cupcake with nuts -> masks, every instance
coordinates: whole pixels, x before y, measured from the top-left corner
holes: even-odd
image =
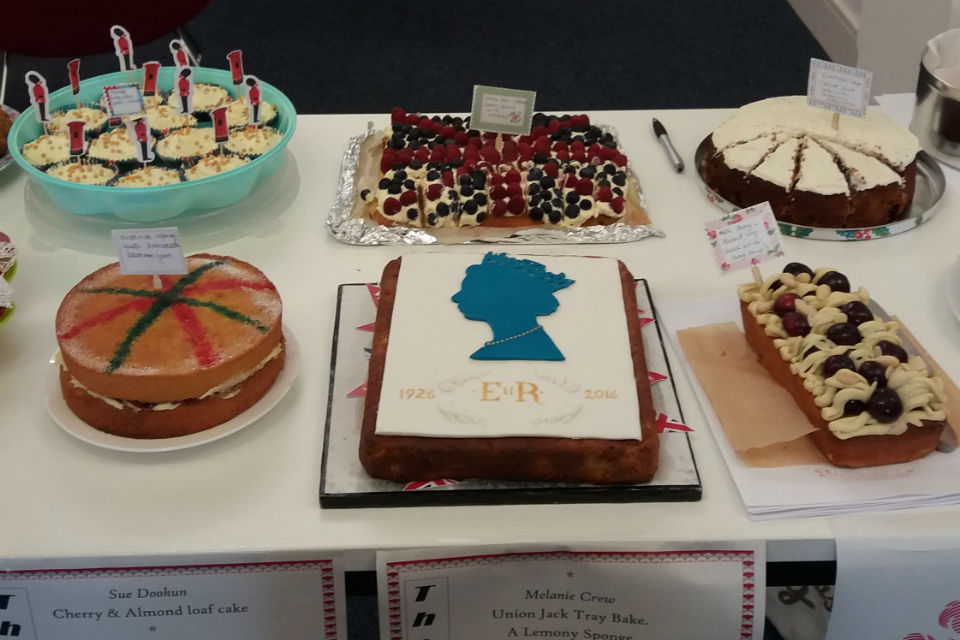
[[[157,155],[163,163],[172,168],[178,168],[182,165],[191,166],[196,163],[203,157],[215,151],[217,147],[213,129],[208,127],[187,127],[171,131],[157,142],[156,149]]]
[[[227,150],[234,154],[250,159],[254,159],[265,153],[278,144],[283,139],[283,134],[279,131],[270,127],[259,127],[249,126],[232,132],[225,145]]]
[[[117,174],[116,168],[107,165],[95,163],[65,162],[49,168],[46,173],[51,176],[63,180],[79,184],[101,186],[107,185]]]
[[[130,188],[160,186],[180,183],[182,181],[180,172],[176,170],[167,168],[160,166],[154,166],[148,165],[117,177],[110,185],[121,188]]]
[[[195,164],[184,170],[184,178],[188,181],[192,181],[217,176],[227,172],[241,167],[250,162],[250,160],[237,155],[225,154],[211,154],[202,158]]]
[[[108,166],[115,167],[119,172],[130,171],[138,165],[137,147],[130,138],[126,128],[117,128],[99,136],[91,142],[87,155],[92,161]]]
[[[69,137],[65,134],[59,133],[57,134],[44,134],[23,145],[21,153],[25,160],[38,169],[45,170],[54,165],[71,159]]]

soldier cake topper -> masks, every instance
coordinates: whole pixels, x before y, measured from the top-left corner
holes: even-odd
[[[81,108],[81,104],[78,96],[80,89],[80,74],[79,76],[80,59],[79,58],[68,61],[68,74],[71,86],[71,92],[75,98],[77,109]]]
[[[113,25],[110,29],[110,34],[114,44],[115,53],[118,59],[121,71],[130,72],[136,68],[134,62],[132,41],[129,32],[123,27],[119,25]]]
[[[185,114],[192,113],[193,109],[193,93],[194,89],[193,74],[193,69],[188,66],[180,67],[177,71],[176,90],[178,98],[177,106],[179,114]]]
[[[246,75],[243,82],[246,86],[246,93],[248,106],[249,122],[251,126],[259,126],[261,123],[261,87],[259,79],[252,75]]]
[[[186,66],[190,66],[190,62],[187,48],[183,40],[179,39],[174,39],[169,42],[168,48],[173,56],[175,66],[179,68]]]
[[[144,164],[154,161],[155,156],[152,149],[152,143],[151,132],[145,117],[139,117],[130,120],[127,125],[127,129],[130,140],[136,148],[138,161]]]
[[[25,74],[25,81],[27,85],[30,101],[35,108],[35,113],[37,121],[44,125],[51,120],[48,105],[48,91],[45,78],[39,73],[31,70]]]
[[[560,361],[566,359],[536,317],[554,313],[560,305],[553,293],[574,284],[563,273],[557,274],[548,271],[542,263],[490,252],[484,255],[482,262],[468,267],[460,289],[451,299],[467,319],[489,323],[494,337],[469,356],[473,360],[531,360]]]

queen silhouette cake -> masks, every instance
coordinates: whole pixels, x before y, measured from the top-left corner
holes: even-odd
[[[452,298],[466,318],[489,323],[494,337],[470,355],[474,360],[533,360],[558,361],[566,359],[539,322],[536,317],[554,313],[560,305],[554,293],[573,284],[563,273],[550,273],[543,264],[531,260],[512,258],[504,254],[487,253],[480,264],[468,267],[460,289]]]
[[[571,256],[510,256],[504,253],[466,254],[416,252],[389,262],[381,276],[364,404],[359,457],[369,475],[395,481],[425,481],[439,478],[583,482],[603,484],[647,482],[657,468],[658,443],[633,277],[623,264],[615,259]]]

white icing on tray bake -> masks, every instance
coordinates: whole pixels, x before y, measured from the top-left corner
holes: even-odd
[[[565,361],[472,361],[469,356],[493,336],[486,322],[467,320],[450,297],[459,291],[467,266],[480,263],[484,254],[414,254],[404,255],[398,281],[376,428],[378,434],[456,437],[548,436],[575,438],[641,439],[639,411],[617,260],[602,258],[521,256],[544,264],[551,273],[564,273],[576,283],[554,293],[560,305],[556,312],[537,319],[565,357]]]

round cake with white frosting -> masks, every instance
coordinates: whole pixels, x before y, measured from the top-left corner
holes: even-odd
[[[876,227],[908,216],[915,186],[916,158],[921,146],[914,135],[876,110],[870,110],[864,118],[842,116],[834,129],[832,111],[808,106],[804,95],[768,99],[745,105],[719,126],[710,137],[701,172],[709,188],[735,206],[746,207],[769,201],[779,221],[800,225],[835,228]]]

